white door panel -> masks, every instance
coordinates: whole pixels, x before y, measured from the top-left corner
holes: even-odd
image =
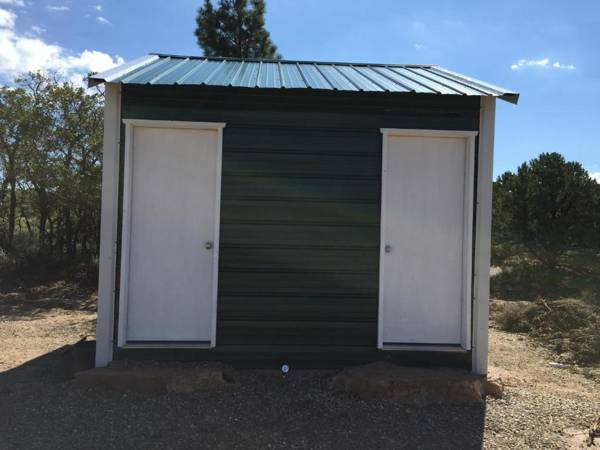
[[[384,152],[384,175],[382,189],[382,250],[380,346],[417,344],[469,346],[465,341],[469,324],[466,305],[469,301],[470,265],[468,228],[470,189],[470,160],[468,139],[463,137],[385,136],[387,148]]]
[[[126,311],[125,343],[146,342],[185,342],[210,343],[213,323],[213,273],[216,248],[205,249],[205,244],[214,242],[217,201],[218,131],[186,128],[132,127],[133,133],[129,151],[128,168],[130,179],[126,186],[129,190],[128,211],[124,211],[124,220],[130,219],[124,231],[124,267],[122,284]]]

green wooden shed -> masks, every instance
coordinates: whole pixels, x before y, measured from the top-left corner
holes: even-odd
[[[89,86],[104,83],[106,93],[99,294],[96,363],[102,367],[114,359],[222,360],[239,366],[268,367],[284,363],[304,367],[331,367],[385,360],[406,364],[458,366],[486,373],[493,146],[496,97],[516,104],[519,94],[436,66],[213,58],[150,54],[89,78]]]

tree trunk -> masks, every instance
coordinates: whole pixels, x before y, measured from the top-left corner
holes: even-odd
[[[9,247],[12,248],[13,246],[15,229],[16,217],[16,208],[17,204],[16,191],[16,182],[15,165],[14,156],[10,154],[9,159],[8,169],[9,171],[8,176],[10,187],[9,209],[8,228],[8,237]]]
[[[65,239],[66,243],[67,257],[70,261],[74,255],[74,248],[75,246],[73,240],[73,226],[71,218],[71,213],[70,208],[66,207],[64,211]]]
[[[20,210],[22,219],[24,219],[28,232],[30,240],[33,240],[33,232],[32,227],[26,215],[23,207],[21,206]]]

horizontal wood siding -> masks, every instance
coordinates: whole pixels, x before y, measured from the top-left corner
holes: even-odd
[[[316,91],[266,90],[123,86],[123,118],[227,122],[223,138],[223,159],[217,347],[254,346],[281,348],[295,346],[324,346],[372,348],[376,347],[381,183],[381,127],[477,130],[479,98],[455,96],[324,93]],[[186,220],[184,216],[172,220]]]

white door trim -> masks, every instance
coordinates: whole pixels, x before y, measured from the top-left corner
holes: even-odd
[[[212,289],[212,326],[210,347],[214,347],[216,343],[216,327],[217,305],[219,260],[219,241],[221,186],[223,128],[227,125],[223,123],[152,120],[122,119],[125,126],[125,149],[124,162],[121,253],[120,283],[119,292],[119,314],[117,343],[119,347],[131,347],[127,343],[127,298],[129,274],[131,205],[132,173],[133,132],[135,127],[159,128],[217,130],[216,185],[215,214],[213,245],[214,256],[213,260]],[[206,347],[205,344],[192,345],[174,342],[173,344],[161,343],[160,347]],[[156,347],[153,343],[150,347]]]
[[[478,131],[404,129],[382,128],[382,169],[380,235],[379,284],[378,329],[377,345],[379,349],[400,350],[455,351],[459,348],[465,350],[471,350],[471,326],[472,290],[471,284],[472,278],[472,249],[473,215],[474,165],[475,139],[478,134]],[[387,173],[388,153],[388,138],[391,136],[454,138],[464,138],[466,151],[465,166],[464,216],[463,253],[463,273],[467,275],[462,280],[462,309],[461,346],[417,345],[384,345],[383,341],[384,271],[385,246],[386,192],[385,186]]]

